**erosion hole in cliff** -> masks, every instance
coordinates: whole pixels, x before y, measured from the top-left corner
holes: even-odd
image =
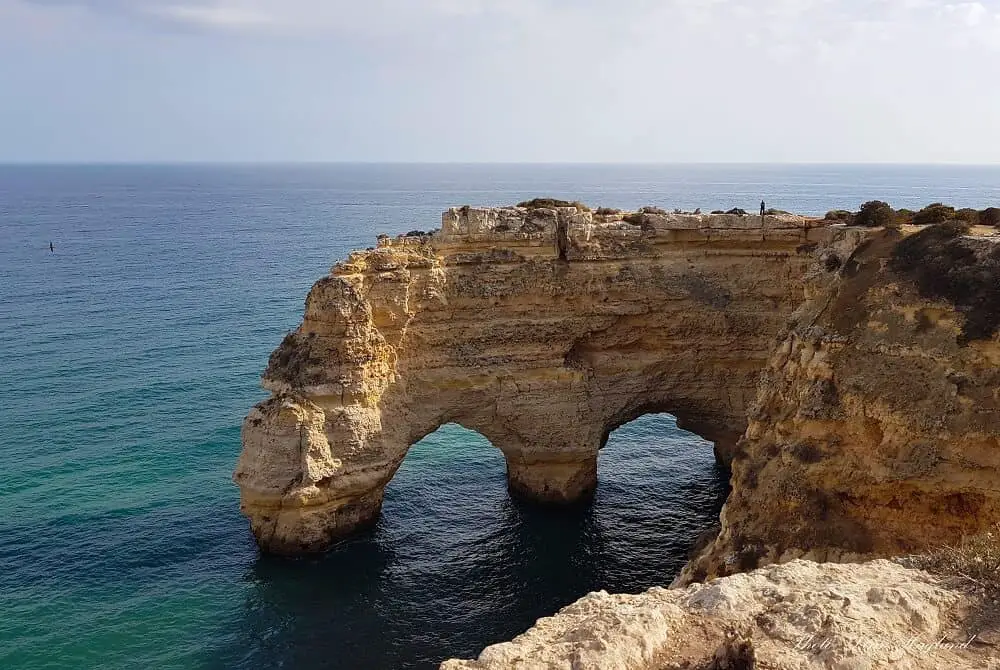
[[[386,487],[382,518],[392,519],[395,515],[410,516],[416,512],[443,525],[459,525],[470,512],[469,505],[496,507],[496,501],[506,497],[505,460],[502,452],[481,434],[454,423],[441,426],[411,446],[402,464]]]
[[[729,473],[727,468],[719,464],[713,454],[712,443],[695,434],[678,427],[674,415],[657,413],[643,415],[612,430],[598,458],[598,487],[595,504],[600,515],[602,506],[611,504],[627,508],[615,511],[644,532],[655,532],[660,534],[660,550],[672,555],[685,556],[703,533],[717,524],[721,509],[729,492]]]

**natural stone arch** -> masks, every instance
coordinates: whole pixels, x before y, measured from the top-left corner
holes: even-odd
[[[445,214],[443,230],[432,237],[383,239],[377,249],[353,254],[312,288],[302,324],[272,355],[263,383],[275,395],[254,409],[244,422],[242,455],[234,477],[241,488],[241,504],[263,549],[283,553],[312,552],[377,519],[383,491],[413,443],[450,421],[481,434],[504,453],[511,492],[540,502],[569,503],[590,495],[597,483],[597,455],[612,428],[655,408],[675,415],[683,427],[714,442],[719,459],[726,461],[746,426],[746,408],[776,336],[803,296],[803,276],[816,240],[825,240],[829,231],[799,217],[750,217],[645,215],[640,226],[570,208],[547,210],[452,210]]]
[[[673,417],[679,429],[692,434],[712,444],[716,460],[720,463],[727,465],[731,459],[731,452],[734,442],[739,438],[724,426],[714,425],[707,420],[705,411],[690,411],[683,405],[668,399],[658,399],[646,397],[637,399],[614,414],[606,421],[601,441],[601,449],[606,446],[612,433],[621,428],[645,416],[666,414]]]

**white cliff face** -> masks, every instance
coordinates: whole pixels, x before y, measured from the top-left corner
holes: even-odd
[[[599,216],[572,207],[557,209],[453,209],[445,213],[441,232],[425,238],[381,239],[378,249],[354,254],[314,286],[307,299],[303,323],[273,354],[263,382],[274,396],[251,411],[243,425],[243,450],[234,478],[241,489],[242,507],[263,550],[288,554],[323,550],[340,537],[376,520],[384,489],[413,443],[451,421],[481,433],[506,455],[510,491],[525,498],[552,503],[574,502],[591,494],[597,482],[597,453],[613,429],[648,412],[670,412],[682,426],[714,442],[720,459],[727,461],[746,424],[746,409],[777,336],[804,295],[804,277],[817,243],[828,243],[838,235],[818,222],[794,216],[662,215]]]
[[[1000,630],[968,616],[976,602],[927,574],[884,560],[852,565],[818,564],[800,560],[681,589],[655,588],[638,595],[590,594],[512,640],[486,648],[476,660],[451,660],[443,663],[440,670],[635,670],[751,668],[781,670],[938,670],[943,668],[989,670],[1000,668]]]

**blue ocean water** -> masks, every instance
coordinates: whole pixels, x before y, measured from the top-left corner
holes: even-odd
[[[239,450],[239,423],[249,407],[264,397],[257,380],[269,353],[298,322],[308,287],[352,248],[371,246],[376,234],[437,227],[441,210],[456,204],[506,204],[537,196],[553,196],[613,207],[755,208],[763,196],[772,207],[816,214],[878,198],[912,208],[938,200],[974,208],[1000,204],[1000,168],[865,166],[312,165],[308,166],[0,166],[0,668],[424,668],[512,636],[590,590],[635,591],[670,581],[695,537],[717,517],[727,485],[707,443],[678,429],[670,416],[646,416],[616,431],[599,461],[601,482],[595,502],[586,509],[556,512],[518,506],[506,495],[503,458],[482,436],[448,425],[413,448],[389,489],[379,527],[319,558],[290,561],[259,556],[237,507],[238,493],[229,478]]]

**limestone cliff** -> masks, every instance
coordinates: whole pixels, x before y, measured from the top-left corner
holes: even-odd
[[[803,301],[806,275],[817,246],[853,248],[861,233],[796,216],[678,215],[651,213],[599,215],[575,207],[547,208],[452,209],[444,214],[441,231],[429,236],[382,239],[376,249],[356,253],[315,284],[307,298],[303,323],[272,355],[263,382],[274,396],[251,411],[243,426],[243,450],[234,478],[241,488],[241,505],[263,550],[291,554],[322,550],[337,538],[377,519],[384,488],[413,444],[445,423],[454,422],[481,433],[505,454],[511,492],[545,502],[570,502],[586,497],[595,487],[597,455],[612,429],[649,412],[670,412],[680,425],[715,442],[719,458],[726,462],[747,426],[746,409],[757,393],[757,381],[790,315]]]
[[[937,670],[941,668],[996,670],[1000,667],[1000,634],[995,617],[981,618],[983,602],[926,574],[882,560],[860,565],[818,564],[800,560],[681,589],[655,588],[638,595],[591,594],[550,617],[539,620],[533,628],[511,641],[486,648],[476,660],[444,662],[440,670],[747,670],[804,670],[818,668],[842,670]]]
[[[989,273],[1000,257],[996,240],[968,237],[954,241],[958,253],[938,279],[960,284],[951,287],[969,309],[921,295],[917,282],[890,262],[901,235],[890,229],[857,250],[838,273],[812,272],[808,288],[812,296],[793,316],[793,328],[769,360],[757,400],[750,406],[748,427],[733,464],[733,491],[722,514],[722,533],[684,572],[681,583],[751,569],[758,565],[804,556],[816,560],[849,560],[872,555],[895,555],[951,543],[988,529],[1000,516],[1000,339],[982,327],[998,289]],[[942,276],[964,261],[971,270],[968,276]],[[983,284],[987,299],[975,299],[976,282]],[[947,242],[931,239],[932,250]],[[917,269],[934,259],[918,259]],[[980,337],[967,337],[971,326]]]

